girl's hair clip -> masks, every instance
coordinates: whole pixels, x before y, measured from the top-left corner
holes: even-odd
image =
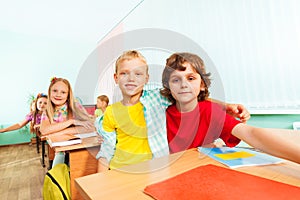
[[[37,99],[43,97],[44,97],[48,98],[47,94],[41,93],[40,92],[37,96]]]
[[[51,83],[53,83],[58,79],[56,77],[52,77],[51,79]]]

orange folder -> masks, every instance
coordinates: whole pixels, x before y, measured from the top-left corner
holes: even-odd
[[[271,180],[237,171],[213,165],[204,165],[196,168],[161,182],[156,183],[148,186],[144,189],[144,193],[148,194],[155,199],[164,200],[189,200],[193,199],[214,200],[232,200],[236,199],[249,200],[280,200],[284,199],[293,200],[299,200],[300,196],[300,188],[298,187]]]

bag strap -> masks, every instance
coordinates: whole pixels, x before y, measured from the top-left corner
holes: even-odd
[[[52,181],[59,189],[61,192],[63,196],[64,200],[68,200],[66,195],[61,187],[54,177],[48,172],[46,174]]]

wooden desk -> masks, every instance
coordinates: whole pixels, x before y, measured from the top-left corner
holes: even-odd
[[[75,181],[74,183],[75,178],[76,178],[96,173],[97,171],[98,160],[95,158],[100,148],[100,145],[98,141],[98,137],[91,137],[89,138],[83,138],[81,144],[77,144],[68,146],[60,147],[56,147],[54,148],[55,152],[66,151],[68,151],[70,156],[70,161],[69,159],[70,167],[70,174],[71,190],[72,200],[76,200],[83,199],[77,190],[75,186]]]
[[[82,196],[86,199],[152,199],[152,198],[142,192],[147,185],[161,181],[202,165],[212,164],[224,167],[226,167],[207,156],[199,152],[194,148],[183,153],[179,153],[130,166],[122,168],[122,171],[118,170],[113,170],[101,173],[91,175],[75,179],[75,183]],[[236,169],[236,170],[270,179],[300,187],[300,165],[298,164],[287,161],[287,162],[275,165],[251,167],[244,167]]]

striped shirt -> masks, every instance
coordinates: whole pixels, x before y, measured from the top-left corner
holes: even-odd
[[[158,88],[151,90],[144,90],[142,95],[140,101],[143,105],[144,116],[146,121],[148,140],[149,145],[154,158],[164,156],[169,154],[169,150],[166,131],[166,116],[165,112],[167,108],[171,103],[167,98],[163,97],[160,93]],[[111,159],[113,157],[116,145],[116,131],[109,132],[105,131],[102,125],[104,115],[96,119],[95,124],[97,131],[104,139],[104,140],[96,157],[98,159],[101,157],[105,158],[109,162]]]

